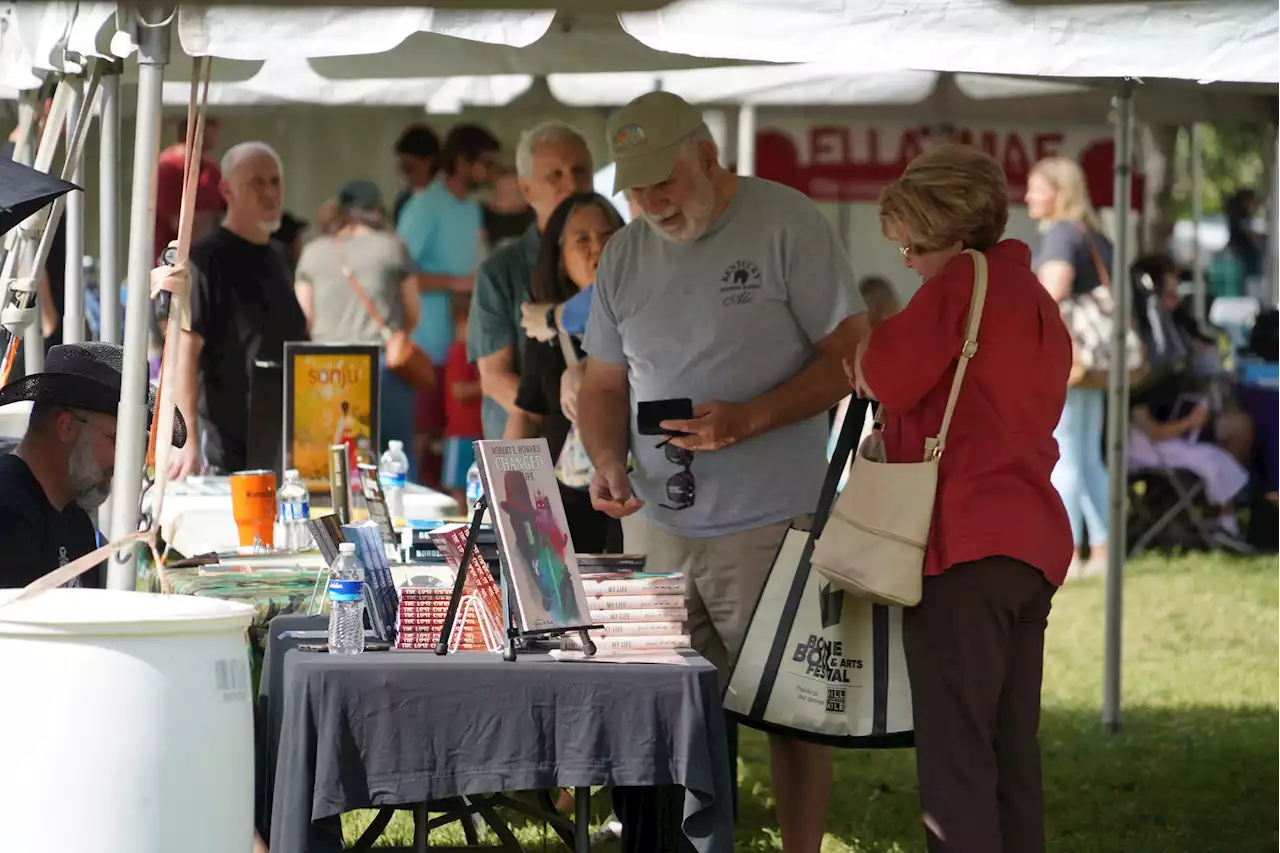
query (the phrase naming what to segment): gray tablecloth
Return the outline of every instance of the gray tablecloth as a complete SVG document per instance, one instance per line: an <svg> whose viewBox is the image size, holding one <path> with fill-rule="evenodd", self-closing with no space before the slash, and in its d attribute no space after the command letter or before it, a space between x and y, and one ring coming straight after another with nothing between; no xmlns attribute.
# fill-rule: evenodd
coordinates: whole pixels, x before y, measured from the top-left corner
<svg viewBox="0 0 1280 853"><path fill-rule="evenodd" d="M699 853L730 853L733 844L731 780L724 718L714 668L696 655L688 667L558 662L536 653L512 663L485 652L462 652L440 658L431 653L387 652L345 657L292 650L283 654L283 697L280 734L276 753L270 845L273 853L316 853L340 849L341 839L331 819L350 809L416 803L460 795L573 786L626 786L681 785L684 789L684 832Z"/></svg>

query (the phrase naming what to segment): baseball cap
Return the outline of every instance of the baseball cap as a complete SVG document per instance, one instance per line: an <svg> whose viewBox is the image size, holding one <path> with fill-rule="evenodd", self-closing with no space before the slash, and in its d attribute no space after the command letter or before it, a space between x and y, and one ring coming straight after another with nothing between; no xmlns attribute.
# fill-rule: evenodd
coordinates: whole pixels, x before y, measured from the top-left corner
<svg viewBox="0 0 1280 853"><path fill-rule="evenodd" d="M703 125L702 113L679 96L669 92L656 91L640 96L612 114L607 124L608 144L616 166L614 185L614 193L637 187L659 183L670 177L675 165L679 142Z"/></svg>
<svg viewBox="0 0 1280 853"><path fill-rule="evenodd" d="M380 191L374 183L364 180L357 180L348 183L341 190L338 197L339 206L342 211L347 211L353 209L374 209L381 203Z"/></svg>

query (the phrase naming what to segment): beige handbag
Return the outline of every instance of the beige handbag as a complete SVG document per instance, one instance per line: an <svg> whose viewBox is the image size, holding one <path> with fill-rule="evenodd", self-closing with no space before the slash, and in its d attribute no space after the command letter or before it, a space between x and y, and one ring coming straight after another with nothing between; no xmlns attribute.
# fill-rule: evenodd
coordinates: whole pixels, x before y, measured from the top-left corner
<svg viewBox="0 0 1280 853"><path fill-rule="evenodd" d="M987 287L987 264L984 255L973 250L965 250L974 262L975 278L965 336L938 437L926 440L921 463L885 463L883 440L878 428L859 445L845 485L813 550L811 565L837 586L858 597L889 605L914 606L922 597L924 559L936 497L939 462L945 447L946 437L967 365L978 349L978 333ZM881 426L882 408L877 416L877 427Z"/></svg>

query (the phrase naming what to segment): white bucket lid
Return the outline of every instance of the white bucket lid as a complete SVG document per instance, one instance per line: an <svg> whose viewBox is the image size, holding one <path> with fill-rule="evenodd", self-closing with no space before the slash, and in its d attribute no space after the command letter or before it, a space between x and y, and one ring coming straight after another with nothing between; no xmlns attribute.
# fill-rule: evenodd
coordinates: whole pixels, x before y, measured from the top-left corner
<svg viewBox="0 0 1280 853"><path fill-rule="evenodd" d="M70 635L155 635L242 632L249 627L256 609L248 604L207 597L150 594L125 591L78 588L57 588L30 599L12 604L6 603L19 594L18 589L0 589L0 636L25 635L65 636Z"/></svg>

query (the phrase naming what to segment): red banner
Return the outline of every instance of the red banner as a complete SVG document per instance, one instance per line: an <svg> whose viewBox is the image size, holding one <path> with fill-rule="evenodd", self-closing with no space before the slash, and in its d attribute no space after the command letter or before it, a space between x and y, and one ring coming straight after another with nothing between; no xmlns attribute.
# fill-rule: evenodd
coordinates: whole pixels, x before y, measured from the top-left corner
<svg viewBox="0 0 1280 853"><path fill-rule="evenodd" d="M1038 160L1053 156L1069 156L1081 163L1095 208L1111 207L1114 194L1112 167L1114 145L1105 128L1037 129L1014 127L961 128L920 125L810 125L786 123L759 130L756 143L756 174L792 187L821 202L875 202L884 186L901 176L907 164L917 155L942 142L953 141L977 146L995 158L1006 171L1011 201L1022 204L1029 172ZM1142 177L1135 171L1133 181L1133 207L1140 210L1142 199Z"/></svg>

